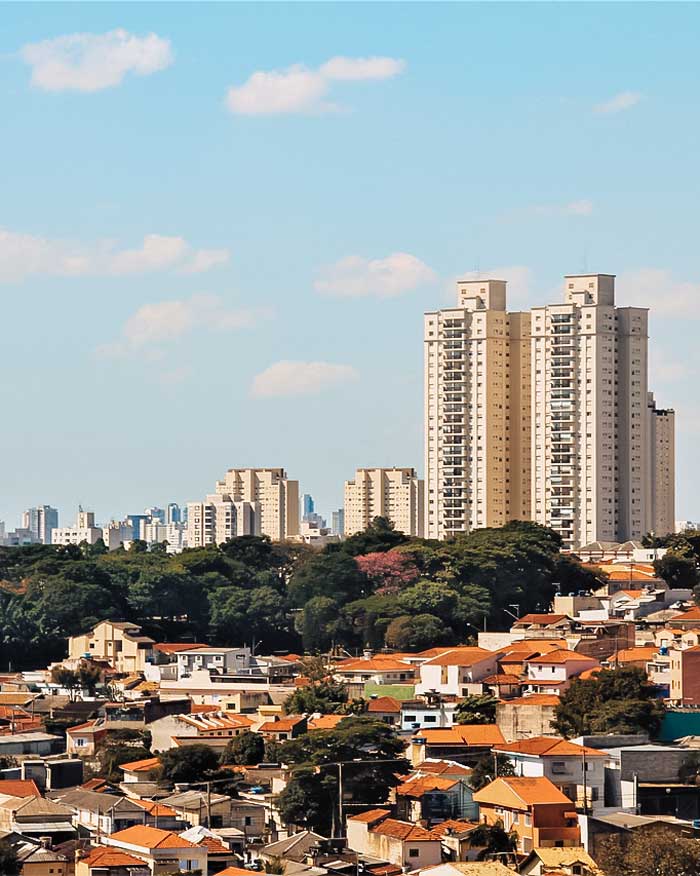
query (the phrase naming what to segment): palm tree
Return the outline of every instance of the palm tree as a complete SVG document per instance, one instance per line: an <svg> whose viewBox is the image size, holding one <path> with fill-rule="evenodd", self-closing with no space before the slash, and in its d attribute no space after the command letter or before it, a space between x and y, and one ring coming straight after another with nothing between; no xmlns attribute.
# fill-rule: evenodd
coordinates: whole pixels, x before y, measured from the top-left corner
<svg viewBox="0 0 700 876"><path fill-rule="evenodd" d="M477 859L481 861L495 857L508 856L516 851L517 847L518 835L515 831L506 831L503 822L499 820L493 824L482 823L472 831L469 837L469 845L473 848L480 848Z"/></svg>

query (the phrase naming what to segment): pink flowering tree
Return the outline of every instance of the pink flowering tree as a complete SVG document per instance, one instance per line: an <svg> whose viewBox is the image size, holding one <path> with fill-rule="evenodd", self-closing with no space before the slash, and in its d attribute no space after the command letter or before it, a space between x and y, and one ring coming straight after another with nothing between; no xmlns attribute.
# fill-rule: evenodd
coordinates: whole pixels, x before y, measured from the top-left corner
<svg viewBox="0 0 700 876"><path fill-rule="evenodd" d="M358 556L355 559L361 571L365 573L375 586L375 592L381 595L390 595L398 593L403 588L417 580L419 576L418 568L409 557L397 550L391 550L386 552L376 552Z"/></svg>

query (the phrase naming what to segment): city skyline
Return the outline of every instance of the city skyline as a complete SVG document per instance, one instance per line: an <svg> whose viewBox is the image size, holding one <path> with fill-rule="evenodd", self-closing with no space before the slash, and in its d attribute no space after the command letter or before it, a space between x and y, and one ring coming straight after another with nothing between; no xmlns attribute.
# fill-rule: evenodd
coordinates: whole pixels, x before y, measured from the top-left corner
<svg viewBox="0 0 700 876"><path fill-rule="evenodd" d="M324 8L211 6L195 19L188 7L81 7L54 4L37 15L30 7L8 6L0 53L6 115L15 120L3 146L12 170L0 215L0 273L5 311L2 322L4 430L0 517L11 529L28 507L47 502L69 517L81 501L105 521L175 496L183 503L195 499L231 466L283 466L325 511L342 506L343 483L360 466L411 466L423 477L422 312L449 305L457 276L506 279L512 308L523 309L561 299L561 275L573 272L616 272L619 304L653 306L650 315L650 381L662 406L675 408L677 420L677 518L696 519L699 478L691 462L700 422L692 378L700 356L693 341L699 288L694 258L694 212L698 185L692 156L700 122L688 113L695 63L691 36L700 18L695 7L638 7L633 21L623 6L509 8L509 16L496 6L404 6L399 17L390 6ZM65 37L78 33L119 63L106 71L88 58L78 71L67 61ZM120 48L129 34L139 40L139 63L125 66ZM634 29L634 54L617 36ZM653 54L659 61L651 72L643 60ZM595 64L583 49L595 44ZM673 39L657 41L660 27Z"/></svg>

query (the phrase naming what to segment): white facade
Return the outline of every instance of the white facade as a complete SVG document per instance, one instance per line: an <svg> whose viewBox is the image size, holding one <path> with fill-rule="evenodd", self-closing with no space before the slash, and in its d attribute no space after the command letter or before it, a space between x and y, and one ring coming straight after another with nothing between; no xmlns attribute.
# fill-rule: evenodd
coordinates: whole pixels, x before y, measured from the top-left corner
<svg viewBox="0 0 700 876"><path fill-rule="evenodd" d="M258 504L242 501L233 501L229 495L212 494L206 497L204 502L187 503L188 517L186 528L186 545L191 548L209 545L219 545L231 538L244 535L261 535Z"/></svg>
<svg viewBox="0 0 700 876"><path fill-rule="evenodd" d="M357 470L354 479L345 482L344 493L344 535L349 536L366 529L375 517L384 517L391 521L397 530L411 536L424 537L424 486L413 468L362 468Z"/></svg>
<svg viewBox="0 0 700 876"><path fill-rule="evenodd" d="M103 538L103 529L95 524L95 516L93 512L87 512L80 508L75 523L73 527L57 528L53 529L51 536L51 544L58 545L78 545L84 542L91 545L96 543Z"/></svg>
<svg viewBox="0 0 700 876"><path fill-rule="evenodd" d="M187 526L183 523L163 523L156 520L151 523L145 523L142 527L142 538L149 544L159 544L167 541L167 553L180 553L186 545Z"/></svg>
<svg viewBox="0 0 700 876"><path fill-rule="evenodd" d="M415 691L418 695L434 691L440 694L461 697L481 692L480 682L497 671L497 654L474 648L474 654L462 657L456 652L452 655L448 653L422 663L419 668L420 680L416 685Z"/></svg>

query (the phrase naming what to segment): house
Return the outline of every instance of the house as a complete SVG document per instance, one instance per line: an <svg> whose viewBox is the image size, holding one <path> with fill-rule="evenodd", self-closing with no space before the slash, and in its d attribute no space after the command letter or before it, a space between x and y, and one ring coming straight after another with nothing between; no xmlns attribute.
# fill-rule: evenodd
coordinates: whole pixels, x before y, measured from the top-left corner
<svg viewBox="0 0 700 876"><path fill-rule="evenodd" d="M496 707L496 723L506 740L516 740L541 735L555 734L552 724L560 698L553 694L534 694L525 697L515 698L508 701L498 703Z"/></svg>
<svg viewBox="0 0 700 876"><path fill-rule="evenodd" d="M211 830L203 826L199 825L190 828L180 833L180 837L207 849L209 873L218 874L223 867L237 864L239 859L233 847L233 843L229 843Z"/></svg>
<svg viewBox="0 0 700 876"><path fill-rule="evenodd" d="M604 806L605 772L606 754L599 750L558 738L540 736L494 746L494 751L507 755L514 767L516 776L536 777L545 776L574 804L581 807L584 812L594 812Z"/></svg>
<svg viewBox="0 0 700 876"><path fill-rule="evenodd" d="M235 828L241 831L241 835L250 839L262 836L265 831L265 806L214 792L208 795L204 790L190 789L176 792L162 799L161 803L174 810L179 818L194 826L206 825L209 810L211 814L211 829L228 828Z"/></svg>
<svg viewBox="0 0 700 876"><path fill-rule="evenodd" d="M207 873L208 857L206 847L197 845L172 832L153 827L136 825L103 838L104 844L121 850L147 863L153 874L192 870Z"/></svg>
<svg viewBox="0 0 700 876"><path fill-rule="evenodd" d="M526 692L536 694L545 693L560 695L566 691L570 685L571 679L579 675L584 671L599 667L600 663L594 658L576 652L563 649L558 649L537 657L529 658L525 661L527 669L527 675L525 683Z"/></svg>
<svg viewBox="0 0 700 876"><path fill-rule="evenodd" d="M505 741L498 725L455 725L449 728L422 729L416 732L411 739L408 756L415 768L428 758L453 760L468 765L475 763L483 754L488 752L496 745Z"/></svg>
<svg viewBox="0 0 700 876"><path fill-rule="evenodd" d="M61 736L46 733L38 731L30 731L18 733L0 735L0 757L42 756L60 753L63 749L63 740Z"/></svg>
<svg viewBox="0 0 700 876"><path fill-rule="evenodd" d="M415 679L415 667L406 662L391 655L377 655L373 656L368 652L361 658L354 658L342 661L336 665L333 671L333 675L336 680L347 684L364 684L369 682L379 685L388 685L400 683L411 684Z"/></svg>
<svg viewBox="0 0 700 876"><path fill-rule="evenodd" d="M307 717L307 727L308 731L321 730L331 730L336 728L339 723L347 717L346 715L334 714L325 714L315 713Z"/></svg>
<svg viewBox="0 0 700 876"><path fill-rule="evenodd" d="M454 716L458 698L438 696L434 698L427 694L424 698L405 700L401 702L400 722L400 729L404 731L411 731L425 727L433 727L438 728L451 727L454 723Z"/></svg>
<svg viewBox="0 0 700 876"><path fill-rule="evenodd" d="M447 819L478 819L478 808L473 801L473 793L466 777L449 777L432 774L424 775L417 771L395 788L397 818L415 823L420 822L430 826Z"/></svg>
<svg viewBox="0 0 700 876"><path fill-rule="evenodd" d="M54 843L74 838L77 834L72 821L73 811L59 802L31 795L24 797L0 797L0 831L13 831L32 838L49 837Z"/></svg>
<svg viewBox="0 0 700 876"><path fill-rule="evenodd" d="M545 776L535 777L498 777L474 794L474 799L479 805L481 820L491 825L501 822L507 831L515 831L518 835L518 852L527 853L537 847L562 846L579 846L581 841L577 815L570 800Z"/></svg>
<svg viewBox="0 0 700 876"><path fill-rule="evenodd" d="M584 848L580 846L573 847L559 847L537 848L533 849L519 867L519 873L523 876L577 876L603 876L597 864Z"/></svg>
<svg viewBox="0 0 700 876"><path fill-rule="evenodd" d="M93 758L96 754L102 742L106 739L108 731L101 719L94 719L66 729L66 750L69 755L75 755L80 757Z"/></svg>
<svg viewBox="0 0 700 876"><path fill-rule="evenodd" d="M458 647L445 652L425 661L419 666L420 680L416 685L416 694L436 693L458 697L464 697L470 694L482 692L481 680L496 672L498 654L478 647Z"/></svg>
<svg viewBox="0 0 700 876"><path fill-rule="evenodd" d="M500 862L494 860L474 861L460 861L448 862L422 870L420 876L513 876L514 871Z"/></svg>
<svg viewBox="0 0 700 876"><path fill-rule="evenodd" d="M140 627L132 623L105 620L100 622L89 632L81 635L70 637L68 641L69 659L94 658L108 661L110 665L120 673L126 674L143 673L147 664L153 661L155 640L143 635Z"/></svg>
<svg viewBox="0 0 700 876"><path fill-rule="evenodd" d="M32 838L12 833L6 839L14 850L21 868L22 876L72 876L73 870L73 861L69 860L68 856L53 848L50 837Z"/></svg>
<svg viewBox="0 0 700 876"><path fill-rule="evenodd" d="M266 721L259 726L257 730L266 740L283 741L295 738L307 732L307 718L303 716L293 716L279 717L275 716L272 720Z"/></svg>
<svg viewBox="0 0 700 876"><path fill-rule="evenodd" d="M151 870L146 860L140 858L115 848L99 845L86 852L76 851L75 876L151 876Z"/></svg>
<svg viewBox="0 0 700 876"><path fill-rule="evenodd" d="M476 821L470 821L462 819L448 819L431 827L431 832L440 838L442 849L443 860L456 862L477 860L481 848L472 843L472 832L480 826Z"/></svg>
<svg viewBox="0 0 700 876"><path fill-rule="evenodd" d="M251 652L250 648L218 647L203 646L178 651L176 656L178 671L178 679L187 678L196 670L207 670L222 675L236 674L239 670L247 668L250 664Z"/></svg>
<svg viewBox="0 0 700 876"><path fill-rule="evenodd" d="M368 702L367 711L374 719L382 721L393 726L398 726L401 718L402 706L402 701L390 696L372 696Z"/></svg>
<svg viewBox="0 0 700 876"><path fill-rule="evenodd" d="M123 773L123 782L128 784L133 783L142 782L149 779L152 775L160 769L161 763L157 756L121 764L120 768Z"/></svg>
<svg viewBox="0 0 700 876"><path fill-rule="evenodd" d="M312 831L304 830L262 847L259 854L263 862L271 863L279 859L286 862L303 863L311 849L327 842L326 838Z"/></svg>
<svg viewBox="0 0 700 876"><path fill-rule="evenodd" d="M565 614L545 613L531 613L523 616L511 626L511 633L521 633L525 639L531 639L565 637L572 629L572 619Z"/></svg>
<svg viewBox="0 0 700 876"><path fill-rule="evenodd" d="M673 650L670 655L669 701L675 705L692 706L700 705L700 644L680 650Z"/></svg>
<svg viewBox="0 0 700 876"><path fill-rule="evenodd" d="M386 809L375 809L347 818L347 846L360 855L368 855L391 863L400 867L415 870L440 863L442 855L440 838L424 828L414 824L389 817L391 812Z"/></svg>
<svg viewBox="0 0 700 876"><path fill-rule="evenodd" d="M174 810L160 803L80 789L73 789L57 793L53 799L71 809L75 826L84 829L80 832L93 836L97 836L114 833L135 825L147 825L169 830L181 830L185 825L184 821L180 820Z"/></svg>
<svg viewBox="0 0 700 876"><path fill-rule="evenodd" d="M202 713L169 715L152 722L149 726L153 750L166 751L178 745L197 743L206 744L214 748L223 749L232 738L251 728L254 722L249 716L229 713L214 710Z"/></svg>

